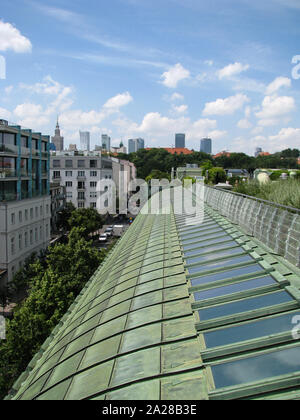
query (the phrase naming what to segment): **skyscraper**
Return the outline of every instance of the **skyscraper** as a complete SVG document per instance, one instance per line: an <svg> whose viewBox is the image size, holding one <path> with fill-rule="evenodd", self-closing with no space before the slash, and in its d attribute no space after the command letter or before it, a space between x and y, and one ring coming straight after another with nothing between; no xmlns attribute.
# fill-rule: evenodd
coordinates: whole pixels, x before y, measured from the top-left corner
<svg viewBox="0 0 300 420"><path fill-rule="evenodd" d="M80 130L80 149L83 151L90 151L90 132L81 132Z"/></svg>
<svg viewBox="0 0 300 420"><path fill-rule="evenodd" d="M143 149L145 148L145 144L144 139L140 138L136 138L138 139L129 139L128 142L128 153L134 153L141 149Z"/></svg>
<svg viewBox="0 0 300 420"><path fill-rule="evenodd" d="M51 141L55 146L55 150L58 151L63 151L64 149L64 137L62 137L60 133L60 129L58 120L57 119L57 123L55 131L55 137L54 135L51 139Z"/></svg>
<svg viewBox="0 0 300 420"><path fill-rule="evenodd" d="M207 154L212 154L212 140L209 138L204 138L201 140L200 151L203 152Z"/></svg>
<svg viewBox="0 0 300 420"><path fill-rule="evenodd" d="M185 148L185 134L175 134L175 148Z"/></svg>
<svg viewBox="0 0 300 420"><path fill-rule="evenodd" d="M108 135L104 134L101 138L102 138L102 150L109 152L110 152L111 146L111 139Z"/></svg>

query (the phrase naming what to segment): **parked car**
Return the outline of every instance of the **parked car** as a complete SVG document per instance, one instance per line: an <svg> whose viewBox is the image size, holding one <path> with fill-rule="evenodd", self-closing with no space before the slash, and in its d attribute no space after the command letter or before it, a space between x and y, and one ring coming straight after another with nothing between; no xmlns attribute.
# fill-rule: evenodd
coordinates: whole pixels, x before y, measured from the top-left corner
<svg viewBox="0 0 300 420"><path fill-rule="evenodd" d="M103 243L107 242L108 237L107 236L106 234L103 234L99 236L99 241Z"/></svg>

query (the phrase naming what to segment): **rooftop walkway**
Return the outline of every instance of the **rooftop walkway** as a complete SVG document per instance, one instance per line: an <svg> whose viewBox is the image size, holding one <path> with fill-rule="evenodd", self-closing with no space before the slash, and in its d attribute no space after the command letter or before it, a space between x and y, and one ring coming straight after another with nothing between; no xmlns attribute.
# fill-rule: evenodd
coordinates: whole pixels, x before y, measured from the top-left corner
<svg viewBox="0 0 300 420"><path fill-rule="evenodd" d="M140 215L104 261L65 316L30 364L27 370L16 382L9 398L17 399L161 400L249 399L300 399L300 341L292 331L300 319L300 284L299 269L266 249L262 243L247 235L212 208L206 205L204 219L194 220L194 226L187 225L185 215Z"/></svg>

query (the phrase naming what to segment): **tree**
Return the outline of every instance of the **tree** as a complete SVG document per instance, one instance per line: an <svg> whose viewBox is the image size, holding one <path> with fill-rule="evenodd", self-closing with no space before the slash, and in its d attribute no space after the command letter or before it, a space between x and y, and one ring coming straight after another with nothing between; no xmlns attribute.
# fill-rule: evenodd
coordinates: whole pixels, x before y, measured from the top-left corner
<svg viewBox="0 0 300 420"><path fill-rule="evenodd" d="M226 182L227 178L226 173L224 169L219 167L215 167L217 168L211 168L208 172L208 179L210 183L215 184L222 183Z"/></svg>
<svg viewBox="0 0 300 420"><path fill-rule="evenodd" d="M82 228L83 235L87 240L89 234L93 232L102 228L103 224L103 219L101 215L95 209L91 208L84 208L82 209L77 209L72 212L68 222L70 229L77 227Z"/></svg>
<svg viewBox="0 0 300 420"><path fill-rule="evenodd" d="M70 227L68 221L70 219L72 212L76 210L76 209L72 202L68 202L66 205L66 206L59 214L59 218L57 224L58 229L63 229L61 230L66 231L70 230Z"/></svg>

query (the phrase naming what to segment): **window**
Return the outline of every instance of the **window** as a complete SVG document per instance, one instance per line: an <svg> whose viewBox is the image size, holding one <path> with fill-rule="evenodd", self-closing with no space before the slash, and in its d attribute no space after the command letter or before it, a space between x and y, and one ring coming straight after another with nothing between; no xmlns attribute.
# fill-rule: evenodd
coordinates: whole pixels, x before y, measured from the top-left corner
<svg viewBox="0 0 300 420"><path fill-rule="evenodd" d="M15 253L15 238L11 238L11 254L14 255Z"/></svg>
<svg viewBox="0 0 300 420"><path fill-rule="evenodd" d="M90 187L92 188L96 188L97 186L97 182L90 182Z"/></svg>
<svg viewBox="0 0 300 420"><path fill-rule="evenodd" d="M189 273L195 273L209 271L216 269L221 269L223 268L232 266L236 264L244 263L254 261L250 256L246 255L242 256L240 256L226 260L205 264L194 267L190 267L189 269Z"/></svg>
<svg viewBox="0 0 300 420"><path fill-rule="evenodd" d="M85 161L83 160L78 160L78 168L84 168L85 166Z"/></svg>
<svg viewBox="0 0 300 420"><path fill-rule="evenodd" d="M30 230L30 245L34 244L33 243L33 230Z"/></svg>
<svg viewBox="0 0 300 420"><path fill-rule="evenodd" d="M43 208L44 207L40 206L40 216L44 215L43 214Z"/></svg>
<svg viewBox="0 0 300 420"><path fill-rule="evenodd" d="M47 203L46 208L46 214L50 213L49 212L49 206Z"/></svg>
<svg viewBox="0 0 300 420"><path fill-rule="evenodd" d="M232 315L239 313L246 312L258 309L272 306L289 302L294 299L288 293L284 291L279 291L281 292L276 292L262 295L220 305L199 310L198 313L199 313L200 321L204 321L216 318Z"/></svg>
<svg viewBox="0 0 300 420"><path fill-rule="evenodd" d="M98 175L97 171L90 171L90 176L93 177L97 177L97 173Z"/></svg>
<svg viewBox="0 0 300 420"><path fill-rule="evenodd" d="M79 202L78 204L78 208L84 208L85 207L85 203L83 202Z"/></svg>
<svg viewBox="0 0 300 420"><path fill-rule="evenodd" d="M30 211L30 218L33 219L33 208L31 208Z"/></svg>
<svg viewBox="0 0 300 420"><path fill-rule="evenodd" d="M72 182L71 181L67 181L66 183L66 187L72 187Z"/></svg>
<svg viewBox="0 0 300 420"><path fill-rule="evenodd" d="M23 249L22 248L22 236L23 235L19 234L19 250Z"/></svg>
<svg viewBox="0 0 300 420"><path fill-rule="evenodd" d="M38 207L35 207L35 216L37 219L38 215Z"/></svg>
<svg viewBox="0 0 300 420"><path fill-rule="evenodd" d="M85 175L85 171L78 171L78 177L84 177Z"/></svg>
<svg viewBox="0 0 300 420"><path fill-rule="evenodd" d="M28 245L28 232L25 232L25 247L29 246Z"/></svg>
<svg viewBox="0 0 300 420"><path fill-rule="evenodd" d="M73 161L71 160L66 160L65 163L66 168L72 168L73 166Z"/></svg>
<svg viewBox="0 0 300 420"><path fill-rule="evenodd" d="M39 241L38 240L38 230L39 229L35 228L35 242Z"/></svg>
<svg viewBox="0 0 300 420"><path fill-rule="evenodd" d="M61 177L60 172L61 171L54 171L53 174L53 178L56 179Z"/></svg>
<svg viewBox="0 0 300 420"><path fill-rule="evenodd" d="M11 224L14 225L15 223L15 213L12 213L11 216Z"/></svg>
<svg viewBox="0 0 300 420"><path fill-rule="evenodd" d="M40 241L42 241L42 226L40 226Z"/></svg>
<svg viewBox="0 0 300 420"><path fill-rule="evenodd" d="M91 192L90 194L90 198L96 198L97 196L97 192Z"/></svg>
<svg viewBox="0 0 300 420"><path fill-rule="evenodd" d="M90 160L90 168L97 168L97 160Z"/></svg>
<svg viewBox="0 0 300 420"><path fill-rule="evenodd" d="M255 279L236 283L229 285L211 289L198 292L194 292L195 299L196 301L219 297L222 296L226 296L231 294L254 289L270 285L276 284L275 280L270 276L267 276Z"/></svg>
<svg viewBox="0 0 300 420"><path fill-rule="evenodd" d="M290 374L300 370L300 359L299 357L300 347L296 345L296 347L268 352L269 353L244 358L231 362L222 363L211 367L216 388L220 388L238 385L251 382L264 380L267 378Z"/></svg>
<svg viewBox="0 0 300 420"><path fill-rule="evenodd" d="M90 207L96 209L97 206L95 202L91 202L93 203L90 203Z"/></svg>
<svg viewBox="0 0 300 420"><path fill-rule="evenodd" d="M85 193L83 192L78 192L78 199L81 200L85 200Z"/></svg>
<svg viewBox="0 0 300 420"><path fill-rule="evenodd" d="M25 221L29 220L28 219L28 211L29 210L25 209Z"/></svg>
<svg viewBox="0 0 300 420"><path fill-rule="evenodd" d="M70 198L68 199L72 198L73 195L72 192L67 192L66 194L66 198Z"/></svg>
<svg viewBox="0 0 300 420"><path fill-rule="evenodd" d="M60 168L60 160L53 160L53 168Z"/></svg>
<svg viewBox="0 0 300 420"><path fill-rule="evenodd" d="M22 223L22 211L19 211L19 223Z"/></svg>
<svg viewBox="0 0 300 420"><path fill-rule="evenodd" d="M73 175L72 171L66 171L65 174L66 177L72 177L72 173Z"/></svg>

